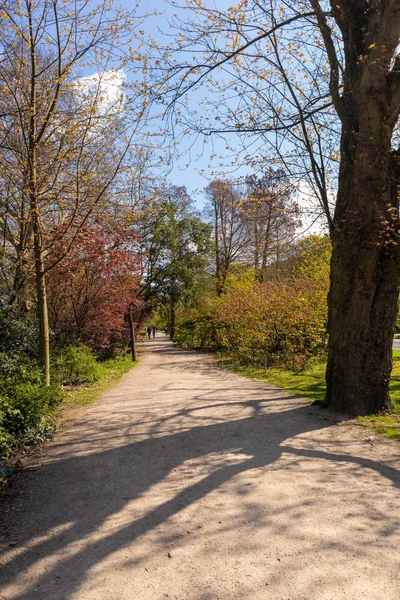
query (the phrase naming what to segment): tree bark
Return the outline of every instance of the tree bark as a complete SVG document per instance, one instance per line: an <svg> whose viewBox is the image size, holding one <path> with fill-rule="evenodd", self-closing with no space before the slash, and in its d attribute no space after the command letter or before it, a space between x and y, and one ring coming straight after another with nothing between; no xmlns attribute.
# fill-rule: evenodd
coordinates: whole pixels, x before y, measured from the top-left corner
<svg viewBox="0 0 400 600"><path fill-rule="evenodd" d="M36 276L37 302L37 311L39 323L39 338L40 360L40 364L43 370L45 383L47 386L50 385L50 357L49 330L47 300L45 277L43 271L43 260L41 248L38 239L39 236L35 234L34 239L35 268Z"/></svg>
<svg viewBox="0 0 400 600"><path fill-rule="evenodd" d="M137 359L136 347L135 340L135 331L133 318L132 309L132 305L130 305L129 308L129 324L130 330L131 346L132 360L134 363Z"/></svg>
<svg viewBox="0 0 400 600"><path fill-rule="evenodd" d="M355 415L362 415L391 410L392 404L389 395L389 383L392 366L392 347L398 300L398 254L396 240L398 205L397 194L392 194L392 184L389 174L391 153L390 149L391 129L385 125L385 117L376 101L370 100L352 127L342 129L342 156L337 204L332 235L333 251L331 265L331 280L329 296L329 339L327 373L327 401L332 409Z"/></svg>
<svg viewBox="0 0 400 600"><path fill-rule="evenodd" d="M397 0L386 0L379 5L362 0L352 3L336 3L331 0L332 13L342 33L346 61L342 84L343 92L340 96L338 64L330 31L317 0L312 0L328 54L331 70L330 88L333 102L342 122L341 155L337 201L331 234L333 247L329 299L329 339L327 373L327 401L332 409L356 415L364 415L393 409L389 394L389 384L392 366L392 345L398 303L399 255L397 243L399 226L397 186L393 184L392 171L393 165L392 136L400 111L399 57L396 58L400 31L400 6Z"/></svg>
<svg viewBox="0 0 400 600"><path fill-rule="evenodd" d="M175 304L173 303L171 303L170 310L171 323L170 332L170 338L173 342L175 333L176 325L176 317Z"/></svg>
<svg viewBox="0 0 400 600"><path fill-rule="evenodd" d="M43 370L45 384L50 386L50 355L48 314L43 252L42 235L39 211L37 173L38 164L37 157L37 99L36 43L33 31L32 5L30 3L28 7L29 23L30 55L31 68L30 97L30 110L28 144L29 174L29 188L30 216L32 223L34 246L35 272L37 295L37 309L39 324L39 336L40 364Z"/></svg>

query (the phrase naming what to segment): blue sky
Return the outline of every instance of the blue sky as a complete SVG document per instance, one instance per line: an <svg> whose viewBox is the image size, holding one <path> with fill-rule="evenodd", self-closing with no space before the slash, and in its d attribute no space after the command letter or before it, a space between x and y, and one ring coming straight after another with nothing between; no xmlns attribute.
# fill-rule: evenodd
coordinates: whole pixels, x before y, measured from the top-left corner
<svg viewBox="0 0 400 600"><path fill-rule="evenodd" d="M195 195L198 203L202 204L202 195L199 191L207 186L213 176L213 172L219 171L218 164L210 160L210 155L214 153L222 154L226 153L226 143L220 139L213 139L204 146L202 137L196 141L195 134L187 136L185 146L180 145L179 152L184 156L174 159L169 179L176 185L185 185L190 193ZM141 12L151 12L155 10L164 14L149 17L141 27L145 32L150 34L162 43L163 37L162 32L168 31L168 17L180 11L163 0L146 0L141 3ZM218 0L217 6L220 11L234 4L233 0ZM193 107L201 98L201 93L192 95ZM122 0L121 5L129 8L132 4L127 0ZM205 176L200 173L204 169ZM208 4L213 5L210 0ZM229 155L227 161L229 165Z"/></svg>
<svg viewBox="0 0 400 600"><path fill-rule="evenodd" d="M202 191L215 176L223 174L224 170L219 167L219 160L211 160L210 155L215 153L224 157L224 161L227 166L235 157L230 158L230 151L226 150L227 141L213 137L205 147L203 138L199 138L196 142L195 134L190 134L185 139L186 146L179 146L179 152L183 156L174 159L171 168L169 179L174 185L184 185L196 201L198 208L202 207L204 198ZM141 28L161 43L167 39L162 34L169 31L168 17L180 12L176 6L172 6L163 0L141 0L140 13L150 13L155 10L161 14L147 18ZM205 4L216 7L221 11L237 3L236 0L205 0ZM308 205L313 214L315 212L308 198L307 185L304 181L299 199L303 205ZM191 95L192 108L196 108L196 104L202 99L203 93L199 91ZM228 146L240 148L240 140L233 135L227 138ZM251 173L248 167L238 170L231 170L231 176L236 177ZM128 9L132 6L129 0L121 0L120 4ZM314 220L314 216L308 218L304 216L305 228ZM312 227L312 231L319 231L320 227ZM225 173L229 176L229 168L225 168ZM185 0L180 0L180 4L184 4ZM256 148L260 142L256 142ZM204 176L200 172L204 170Z"/></svg>

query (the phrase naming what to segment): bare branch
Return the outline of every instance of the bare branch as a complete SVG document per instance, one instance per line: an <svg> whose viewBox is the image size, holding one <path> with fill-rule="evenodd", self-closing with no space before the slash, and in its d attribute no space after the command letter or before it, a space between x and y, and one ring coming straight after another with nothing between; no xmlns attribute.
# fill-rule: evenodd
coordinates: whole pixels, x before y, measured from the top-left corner
<svg viewBox="0 0 400 600"><path fill-rule="evenodd" d="M340 79L340 67L333 39L331 33L331 29L328 24L326 16L322 9L318 0L310 0L312 6L315 12L320 30L322 35L327 53L330 66L330 81L329 86L333 102L338 115L342 122L346 119L346 111L339 91Z"/></svg>

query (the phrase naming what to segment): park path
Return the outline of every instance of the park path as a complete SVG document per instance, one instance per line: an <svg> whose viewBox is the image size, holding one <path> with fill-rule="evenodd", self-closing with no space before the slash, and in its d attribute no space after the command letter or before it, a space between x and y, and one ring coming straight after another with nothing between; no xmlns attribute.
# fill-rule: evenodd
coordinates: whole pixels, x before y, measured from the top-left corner
<svg viewBox="0 0 400 600"><path fill-rule="evenodd" d="M80 418L35 456L35 462L18 476L17 518L5 540L0 571L0 599L13 600L181 600L398 600L400 596L399 569L400 549L399 470L398 443L384 439L267 384L248 380L219 368L211 355L180 351L160 336L143 344L140 363L98 401L82 411Z"/></svg>

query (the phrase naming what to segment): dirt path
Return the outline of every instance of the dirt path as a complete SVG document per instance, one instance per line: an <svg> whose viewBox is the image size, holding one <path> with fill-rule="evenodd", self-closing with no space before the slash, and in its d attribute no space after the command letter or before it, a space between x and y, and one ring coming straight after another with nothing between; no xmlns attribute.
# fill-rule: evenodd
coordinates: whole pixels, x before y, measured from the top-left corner
<svg viewBox="0 0 400 600"><path fill-rule="evenodd" d="M80 421L62 433L37 456L37 464L20 474L18 486L26 492L19 499L21 509L2 557L0 598L8 600L252 600L374 600L398 600L400 596L399 569L400 565L399 444L377 437L281 391L218 369L211 356L178 351L160 337L144 345L140 364L84 413Z"/></svg>

